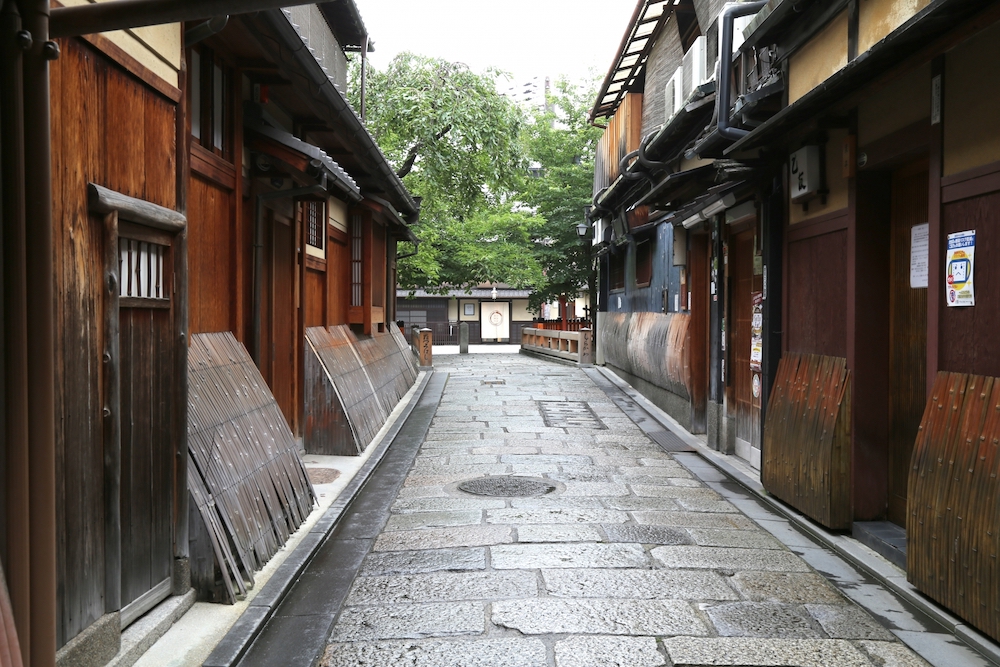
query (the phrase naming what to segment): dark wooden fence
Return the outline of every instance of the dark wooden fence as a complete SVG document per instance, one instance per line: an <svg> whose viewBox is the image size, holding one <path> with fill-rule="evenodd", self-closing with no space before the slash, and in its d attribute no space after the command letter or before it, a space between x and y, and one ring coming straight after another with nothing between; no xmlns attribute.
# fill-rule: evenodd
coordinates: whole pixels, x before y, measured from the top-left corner
<svg viewBox="0 0 1000 667"><path fill-rule="evenodd" d="M236 591L246 593L244 581L253 584L253 574L271 558L309 514L316 497L297 452L296 443L278 405L247 351L229 332L193 335L188 358L189 400L188 444L189 452L188 482L192 497L204 521L229 602L235 602ZM214 576L204 572L207 587L214 588ZM197 581L194 565L191 578Z"/></svg>
<svg viewBox="0 0 1000 667"><path fill-rule="evenodd" d="M844 358L786 352L780 361L768 406L764 432L762 483L769 492L829 528L842 529L850 527L852 521L850 435L851 404L850 375Z"/></svg>
<svg viewBox="0 0 1000 667"><path fill-rule="evenodd" d="M315 327L306 330L305 371L305 414L304 445L307 452L315 454L359 455L373 440L399 401L416 380L417 374L411 351L404 337L394 323L389 323L389 333L358 339L347 326Z"/></svg>
<svg viewBox="0 0 1000 667"><path fill-rule="evenodd" d="M938 374L926 406L912 455L908 486L907 552L908 578L918 589L939 602L995 640L1000 640L1000 569L996 560L1000 549L1000 486L997 476L1000 471L1000 380L990 377L943 372Z"/></svg>

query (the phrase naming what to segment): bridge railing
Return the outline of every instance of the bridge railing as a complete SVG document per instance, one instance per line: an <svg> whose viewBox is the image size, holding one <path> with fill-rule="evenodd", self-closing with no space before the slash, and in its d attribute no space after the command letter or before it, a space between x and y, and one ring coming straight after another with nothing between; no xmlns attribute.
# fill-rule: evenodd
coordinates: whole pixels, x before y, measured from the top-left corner
<svg viewBox="0 0 1000 667"><path fill-rule="evenodd" d="M593 332L589 329L583 329L579 331L564 331L526 327L521 330L521 349L527 352L563 359L583 365L593 363Z"/></svg>

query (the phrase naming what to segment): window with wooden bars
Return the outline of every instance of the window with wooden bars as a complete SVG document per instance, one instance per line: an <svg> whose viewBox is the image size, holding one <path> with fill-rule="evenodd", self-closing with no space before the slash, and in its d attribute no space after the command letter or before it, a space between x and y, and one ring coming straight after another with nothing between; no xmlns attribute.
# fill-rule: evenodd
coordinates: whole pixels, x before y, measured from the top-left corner
<svg viewBox="0 0 1000 667"><path fill-rule="evenodd" d="M653 262L652 259L652 244L649 240L637 243L636 250L636 274L635 278L637 287L646 287L651 283Z"/></svg>
<svg viewBox="0 0 1000 667"><path fill-rule="evenodd" d="M363 306L363 279L364 275L362 223L362 216L358 214L352 214L350 224L351 279L351 298L350 305L357 307Z"/></svg>
<svg viewBox="0 0 1000 667"><path fill-rule="evenodd" d="M165 270L168 246L150 242L119 237L119 263L120 289L119 296L124 299L138 299L147 300L150 305L159 302L169 302L170 297L168 279Z"/></svg>
<svg viewBox="0 0 1000 667"><path fill-rule="evenodd" d="M610 290L622 290L625 286L625 270L626 256L623 249L618 252L613 254L609 257L610 275Z"/></svg>
<svg viewBox="0 0 1000 667"><path fill-rule="evenodd" d="M308 255L321 259L325 259L326 215L324 201L304 201L302 205L302 214L304 225L306 245L306 251Z"/></svg>
<svg viewBox="0 0 1000 667"><path fill-rule="evenodd" d="M204 148L224 158L229 158L231 150L230 131L230 98L229 89L233 80L232 71L211 49L199 46L190 51L189 66L189 94L191 133L194 140Z"/></svg>

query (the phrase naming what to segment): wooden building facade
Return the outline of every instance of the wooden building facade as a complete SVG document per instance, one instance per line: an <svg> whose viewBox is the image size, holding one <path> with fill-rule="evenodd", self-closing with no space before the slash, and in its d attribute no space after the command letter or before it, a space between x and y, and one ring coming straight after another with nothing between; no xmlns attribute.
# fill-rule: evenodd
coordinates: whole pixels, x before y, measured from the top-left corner
<svg viewBox="0 0 1000 667"><path fill-rule="evenodd" d="M690 272L691 318L700 302L708 306L707 354L696 363L709 365L709 443L723 450L749 451L769 492L831 529L850 530L905 568L913 585L995 640L1000 639L997 593L997 437L995 381L1000 355L993 331L999 316L994 251L1000 200L1000 137L989 110L996 106L996 77L987 65L999 55L1000 15L995 3L947 0L786 3L771 1L722 6L714 26L697 21L717 62L701 99L714 98L709 117L693 121L697 129L664 154L663 143L698 107L698 93L688 86L689 64L713 60L689 55L694 46L679 4L651 30L650 43L635 39L634 61L625 49L595 105L595 118L620 109L625 96L650 91L676 107L657 130L644 127L634 156L622 150L618 179L595 175L595 198L596 242L603 247L602 308L606 320L618 306L615 288L626 298L639 292L640 241L647 228L634 225L628 216L648 204L648 223L668 221L687 229L687 271L695 272L692 257L699 234L708 250L703 292ZM870 536L872 521L895 526L907 545L905 552ZM612 327L604 326L598 343L613 351ZM634 24L640 26L653 3L639 3ZM713 13L695 1L692 14L699 19ZM725 418L715 437L711 411ZM699 181L698 170L715 170L711 179ZM678 81L685 94L672 97ZM660 47L667 38L681 47Z"/></svg>
<svg viewBox="0 0 1000 667"><path fill-rule="evenodd" d="M189 592L188 457L188 346L195 335L229 333L252 355L292 432L301 435L305 413L303 360L307 327L344 325L357 337L392 336L395 240L409 238L419 210L344 97L347 52L365 49L368 37L353 2L280 10L280 0L234 3L227 24L190 3L174 8L132 6L97 12L94 5L50 9L48 1L3 1L0 40L6 58L0 72L3 236L4 432L0 458L4 491L0 505L0 553L25 665L100 665L115 657L123 629L167 596Z"/></svg>

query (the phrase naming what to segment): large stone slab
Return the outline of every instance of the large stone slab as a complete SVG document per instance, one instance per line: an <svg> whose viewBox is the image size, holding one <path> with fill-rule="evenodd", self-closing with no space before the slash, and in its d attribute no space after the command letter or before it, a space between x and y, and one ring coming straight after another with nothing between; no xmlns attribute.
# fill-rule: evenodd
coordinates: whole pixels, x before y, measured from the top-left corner
<svg viewBox="0 0 1000 667"><path fill-rule="evenodd" d="M627 513L618 511L597 509L501 509L486 511L486 522L492 524L558 524L563 523L574 524L603 524L624 523L630 519Z"/></svg>
<svg viewBox="0 0 1000 667"><path fill-rule="evenodd" d="M651 552L654 559L666 567L681 568L699 568L788 572L809 572L809 566L792 552L770 550L688 546L663 546L654 548Z"/></svg>
<svg viewBox="0 0 1000 667"><path fill-rule="evenodd" d="M436 528L465 525L478 524L482 522L482 510L454 510L441 512L421 512L391 515L384 529L388 531L413 530L420 528ZM409 499L419 498L419 495ZM437 497L435 496L423 496L427 497Z"/></svg>
<svg viewBox="0 0 1000 667"><path fill-rule="evenodd" d="M548 663L546 647L539 639L494 639L444 641L436 640L336 643L330 644L320 662L320 667L387 667L393 665L411 665L421 667L545 667Z"/></svg>
<svg viewBox="0 0 1000 667"><path fill-rule="evenodd" d="M423 498L403 500L398 500L391 506L391 511L395 513L412 512L459 511L476 510L497 509L505 507L506 501L502 499L478 498L470 495L462 498Z"/></svg>
<svg viewBox="0 0 1000 667"><path fill-rule="evenodd" d="M512 570L495 572L438 572L425 574L357 577L345 603L349 606L384 604L455 601L460 600L480 600L535 597L538 593L537 576L532 572Z"/></svg>
<svg viewBox="0 0 1000 667"><path fill-rule="evenodd" d="M652 637L587 636L589 637L571 637L557 643L555 647L556 667L608 667L616 665L631 667L659 667L666 664L666 659L658 650L656 639Z"/></svg>
<svg viewBox="0 0 1000 667"><path fill-rule="evenodd" d="M713 638L673 637L662 641L675 667L727 666L750 667L871 667L871 663L853 646L845 640L809 639Z"/></svg>
<svg viewBox="0 0 1000 667"><path fill-rule="evenodd" d="M808 611L819 623L827 634L832 638L884 641L895 641L895 636L863 610L855 606L839 605L807 605Z"/></svg>
<svg viewBox="0 0 1000 667"><path fill-rule="evenodd" d="M802 609L797 606L763 602L738 602L718 605L705 609L720 636L795 638L805 639L822 637Z"/></svg>
<svg viewBox="0 0 1000 667"><path fill-rule="evenodd" d="M800 573L768 572L745 571L736 573L730 580L733 586L750 601L765 601L794 604L814 603L819 604L847 604L847 600L823 577L812 572Z"/></svg>
<svg viewBox="0 0 1000 667"><path fill-rule="evenodd" d="M331 636L331 642L381 639L411 639L482 634L485 630L485 602L450 602L448 603L384 605L365 607L347 607L342 610Z"/></svg>
<svg viewBox="0 0 1000 667"><path fill-rule="evenodd" d="M467 570L484 570L486 566L486 552L484 548L447 549L423 551L404 551L372 553L365 557L359 575L364 576L400 573L400 574L430 572L444 570L456 571Z"/></svg>
<svg viewBox="0 0 1000 667"><path fill-rule="evenodd" d="M629 542L645 544L673 545L692 544L692 539L687 530L665 526L636 525L632 524L610 524L602 527L609 542ZM749 531L725 531L743 533L755 535Z"/></svg>
<svg viewBox="0 0 1000 667"><path fill-rule="evenodd" d="M689 528L688 532L693 539L695 544L701 546L783 550L785 547L777 540L763 531L731 530L696 528Z"/></svg>
<svg viewBox="0 0 1000 667"><path fill-rule="evenodd" d="M491 620L495 624L530 635L571 633L578 634L643 635L667 636L678 635L705 635L710 631L696 614L689 603L678 601L633 600L575 600L531 599L532 600L501 601L493 604Z"/></svg>
<svg viewBox="0 0 1000 667"><path fill-rule="evenodd" d="M633 570L627 569L593 569L542 570L546 590L551 596L567 598L677 599L690 600L738 600L739 596L727 583L723 576L711 571Z"/></svg>
<svg viewBox="0 0 1000 667"><path fill-rule="evenodd" d="M565 524L535 524L517 526L517 541L521 543L570 542L603 542L602 534L593 525Z"/></svg>
<svg viewBox="0 0 1000 667"><path fill-rule="evenodd" d="M653 511L634 511L630 513L638 524L647 525L662 525L678 527L694 527L728 529L753 530L758 529L757 525L751 520L739 514L721 514L673 511Z"/></svg>
<svg viewBox="0 0 1000 667"><path fill-rule="evenodd" d="M486 546L513 542L513 532L510 526L467 525L444 528L431 528L420 530L385 532L381 533L376 540L373 548L376 552L385 551L424 550L458 547Z"/></svg>
<svg viewBox="0 0 1000 667"><path fill-rule="evenodd" d="M499 569L587 568L591 567L614 568L649 567L649 559L641 546L632 544L604 544L583 543L579 544L520 544L491 547L491 561L494 568Z"/></svg>

